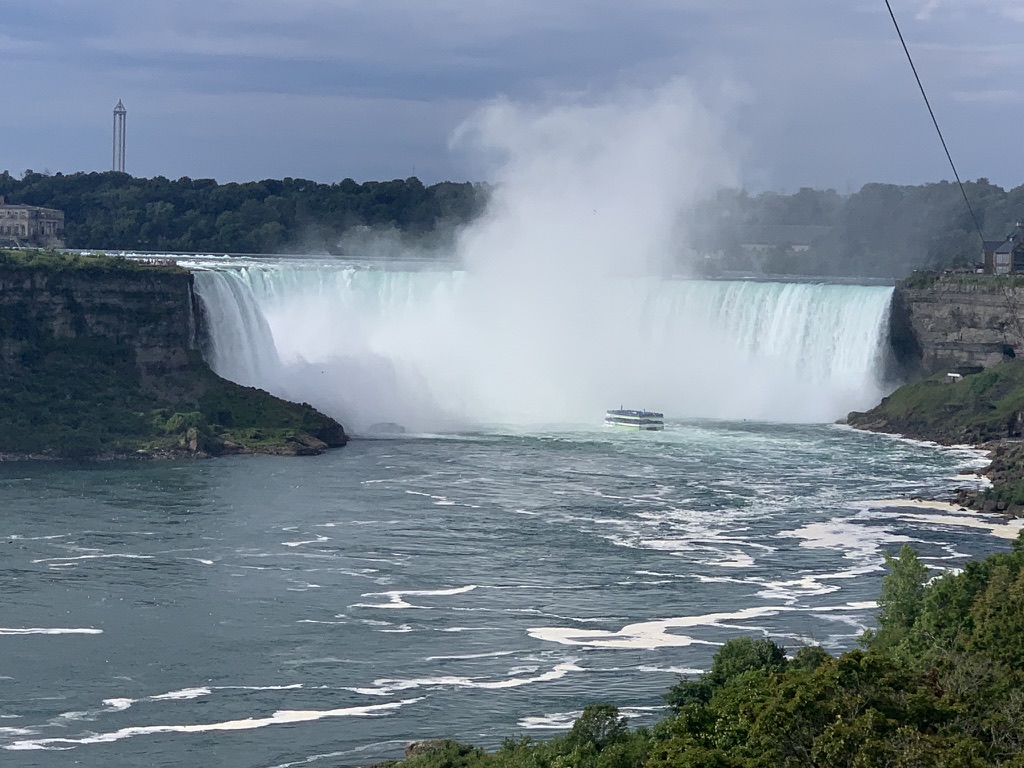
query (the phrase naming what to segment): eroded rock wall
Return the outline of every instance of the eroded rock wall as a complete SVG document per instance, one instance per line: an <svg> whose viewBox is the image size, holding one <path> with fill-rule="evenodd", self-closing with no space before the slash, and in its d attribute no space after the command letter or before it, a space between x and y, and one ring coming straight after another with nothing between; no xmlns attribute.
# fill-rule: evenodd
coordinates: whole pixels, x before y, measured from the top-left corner
<svg viewBox="0 0 1024 768"><path fill-rule="evenodd" d="M916 277L899 284L894 291L891 318L891 342L896 359L907 376L926 375L943 371L972 372L1024 354L1024 286L1016 286L1010 279L981 275L949 275L936 277L929 281Z"/></svg>
<svg viewBox="0 0 1024 768"><path fill-rule="evenodd" d="M98 271L82 269L59 271L18 267L0 268L0 361L14 365L26 348L32 348L41 337L64 339L99 337L129 345L135 352L136 364L144 385L159 391L162 380L191 372L189 353L196 348L192 284L192 275L185 271L173 269Z"/></svg>

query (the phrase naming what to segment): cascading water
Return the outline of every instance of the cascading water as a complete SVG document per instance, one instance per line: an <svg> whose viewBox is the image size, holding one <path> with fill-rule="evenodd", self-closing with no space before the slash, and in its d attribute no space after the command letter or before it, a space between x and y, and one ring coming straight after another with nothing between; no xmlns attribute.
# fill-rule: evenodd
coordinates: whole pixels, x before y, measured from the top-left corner
<svg viewBox="0 0 1024 768"><path fill-rule="evenodd" d="M199 293L203 308L203 324L205 328L206 356L217 373L225 378L247 386L265 387L274 380L281 367L272 333L262 312L253 300L250 288L226 271L204 271L199 283L202 287Z"/></svg>
<svg viewBox="0 0 1024 768"><path fill-rule="evenodd" d="M876 402L883 392L886 329L891 288L844 285L584 277L576 286L537 275L535 283L516 286L465 271L391 271L324 264L295 267L284 264L197 271L196 288L205 308L209 363L221 375L292 399L309 402L340 419L357 433L379 422L397 423L415 431L453 430L499 424L523 426L599 423L606 407L653 407L670 417L699 417L797 422L829 421Z"/></svg>

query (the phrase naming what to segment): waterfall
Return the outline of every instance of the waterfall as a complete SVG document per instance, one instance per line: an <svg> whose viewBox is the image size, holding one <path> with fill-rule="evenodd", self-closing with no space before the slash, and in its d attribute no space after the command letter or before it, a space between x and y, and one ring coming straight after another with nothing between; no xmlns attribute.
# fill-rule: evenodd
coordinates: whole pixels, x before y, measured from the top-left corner
<svg viewBox="0 0 1024 768"><path fill-rule="evenodd" d="M273 390L281 367L273 335L264 315L254 300L251 289L230 271L201 270L196 277L196 292L200 300L204 349L204 354L209 364L220 376L244 385Z"/></svg>
<svg viewBox="0 0 1024 768"><path fill-rule="evenodd" d="M547 279L543 273L514 284L459 270L406 271L284 263L197 270L195 287L203 305L209 363L222 376L293 399L310 402L358 431L378 422L395 422L418 431L495 424L531 425L599 422L606 407L652 407L671 417L743 418L793 422L830 421L874 404L883 395L888 312L892 288L874 286L582 276L576 283Z"/></svg>

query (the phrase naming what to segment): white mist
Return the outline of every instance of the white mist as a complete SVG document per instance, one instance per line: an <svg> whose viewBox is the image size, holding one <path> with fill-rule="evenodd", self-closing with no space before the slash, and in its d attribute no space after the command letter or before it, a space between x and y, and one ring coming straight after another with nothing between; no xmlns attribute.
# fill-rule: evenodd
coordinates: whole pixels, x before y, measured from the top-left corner
<svg viewBox="0 0 1024 768"><path fill-rule="evenodd" d="M665 279L681 265L680 212L734 178L718 121L700 104L684 81L652 91L623 93L598 101L582 99L541 108L498 101L462 127L458 139L498 162L496 190L484 217L460 236L457 254L464 270L402 274L332 269L252 271L231 278L244 281L272 332L280 367L269 375L261 355L238 355L237 343L220 343L236 357L214 353L214 368L232 378L318 405L358 432L377 422L396 422L416 432L495 424L528 425L600 422L606 407L646 407L672 415L824 422L871 403L879 394L880 352L889 291L859 287L709 283Z"/></svg>

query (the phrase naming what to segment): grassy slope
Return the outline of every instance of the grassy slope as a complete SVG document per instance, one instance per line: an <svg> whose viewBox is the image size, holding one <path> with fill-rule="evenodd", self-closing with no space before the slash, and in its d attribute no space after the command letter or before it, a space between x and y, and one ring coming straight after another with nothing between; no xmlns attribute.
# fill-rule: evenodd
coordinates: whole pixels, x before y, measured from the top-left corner
<svg viewBox="0 0 1024 768"><path fill-rule="evenodd" d="M850 413L848 423L856 427L949 444L985 445L993 450L993 461L988 473L995 486L978 497L965 496L961 501L990 509L1024 510L1024 443L1019 442L1024 436L1024 361L1015 360L998 365L950 384L942 373L899 389L870 411Z"/></svg>
<svg viewBox="0 0 1024 768"><path fill-rule="evenodd" d="M902 387L883 400L879 406L865 413L850 413L849 421L852 425L879 429L946 444L965 443L975 444L1020 436L1020 427L1017 423L1018 416L1024 412L1024 361L1011 361L963 378L956 383L947 383L945 374L937 374L919 382Z"/></svg>

